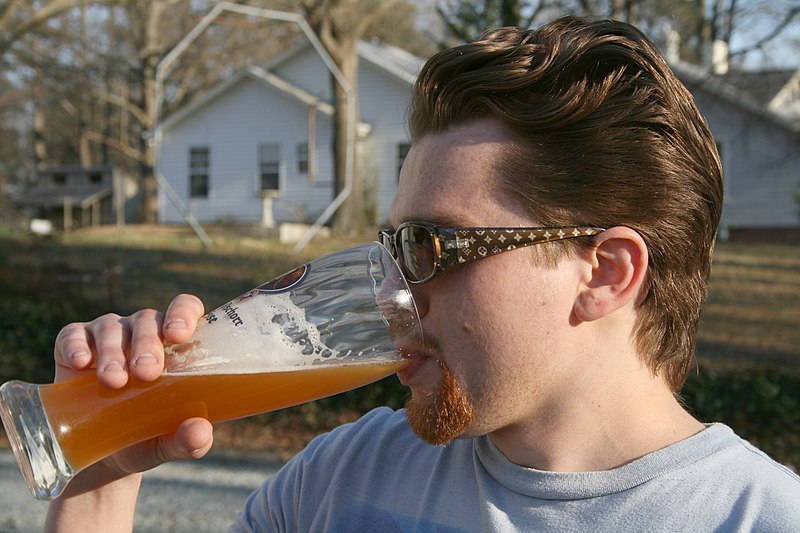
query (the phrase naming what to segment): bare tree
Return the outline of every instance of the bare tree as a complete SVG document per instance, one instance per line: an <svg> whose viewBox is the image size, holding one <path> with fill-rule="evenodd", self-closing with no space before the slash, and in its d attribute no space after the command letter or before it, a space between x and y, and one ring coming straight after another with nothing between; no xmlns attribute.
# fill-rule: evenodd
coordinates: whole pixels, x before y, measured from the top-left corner
<svg viewBox="0 0 800 533"><path fill-rule="evenodd" d="M0 57L18 40L59 15L79 7L93 5L109 5L126 2L127 0L4 0L0 2Z"/></svg>
<svg viewBox="0 0 800 533"><path fill-rule="evenodd" d="M0 17L16 21L15 31L0 32L0 41L9 45L5 50L7 68L14 69L16 78L29 85L34 106L35 158L40 168L53 164L79 164L113 163L138 176L144 199L140 216L142 222L155 222L157 215L157 188L154 176L154 154L148 135L156 125L155 69L161 59L196 23L199 16L185 0L139 0L96 2L86 0L69 3L60 0L51 2L31 2L0 4ZM271 55L282 49L265 39L267 35L285 36L285 31L268 28L242 32L240 27L251 23L240 19L222 22L209 31L179 66L169 88L170 99L166 107L168 111L186 103L244 64L265 59L264 49Z"/></svg>
<svg viewBox="0 0 800 533"><path fill-rule="evenodd" d="M501 26L516 26L522 28L529 27L540 18L541 14L551 8L556 7L556 2L544 0L527 1L523 0L446 0L437 2L436 11L444 24L447 35L443 45L449 40L453 40L465 42L471 40L486 29Z"/></svg>
<svg viewBox="0 0 800 533"><path fill-rule="evenodd" d="M8 185L13 185L31 171L30 160L26 161L23 155L28 149L29 137L28 132L24 126L26 96L25 91L4 78L0 77L0 194L4 193Z"/></svg>
<svg viewBox="0 0 800 533"><path fill-rule="evenodd" d="M735 42L739 43L730 53L730 58L734 59L765 50L770 44L800 24L800 5L794 0L696 0L682 2L667 0L511 0L504 2L497 0L437 0L436 5L449 39L467 41L487 28L500 25L530 26L556 16L569 13L622 20L638 26L658 42L666 25L681 31L682 58L696 63L709 64L712 60L712 49L714 41L720 41L730 46ZM517 10L503 10L506 3L514 4ZM503 13L519 15L504 19Z"/></svg>
<svg viewBox="0 0 800 533"><path fill-rule="evenodd" d="M357 91L359 62L357 42L364 37L371 24L388 14L399 5L399 0L301 0L304 15L351 88ZM356 161L355 142L348 147L347 130L347 115L349 111L355 117L359 116L357 94L354 103L355 109L348 111L346 95L339 83L334 83L334 121L335 181L337 194L345 187L345 164L348 149L353 151L349 157ZM333 225L336 232L344 234L359 234L369 228L373 222L368 220L364 203L362 180L357 165L353 165L351 193L335 214Z"/></svg>

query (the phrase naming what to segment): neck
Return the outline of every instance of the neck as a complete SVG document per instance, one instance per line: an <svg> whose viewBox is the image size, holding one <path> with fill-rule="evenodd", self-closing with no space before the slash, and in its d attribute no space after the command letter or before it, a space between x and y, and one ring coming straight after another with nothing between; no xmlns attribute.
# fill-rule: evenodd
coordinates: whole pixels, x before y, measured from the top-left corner
<svg viewBox="0 0 800 533"><path fill-rule="evenodd" d="M500 429L489 435L493 442L513 463L541 470L567 472L607 470L621 466L643 456L691 436L705 428L702 424L686 412L665 383L637 363L633 368L622 369L614 365L605 372L593 371L591 378L573 380L572 386L530 418Z"/></svg>

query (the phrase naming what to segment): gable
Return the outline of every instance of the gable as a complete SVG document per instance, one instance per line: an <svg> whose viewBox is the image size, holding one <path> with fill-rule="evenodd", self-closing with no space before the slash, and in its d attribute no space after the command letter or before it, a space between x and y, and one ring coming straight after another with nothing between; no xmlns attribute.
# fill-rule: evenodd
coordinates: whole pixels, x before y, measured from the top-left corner
<svg viewBox="0 0 800 533"><path fill-rule="evenodd" d="M721 99L741 112L753 115L789 132L800 132L800 119L787 114L778 113L769 108L755 97L744 90L727 82L723 77L714 75L702 68L682 61L678 61L670 65L677 76L693 94L702 93L713 99Z"/></svg>
<svg viewBox="0 0 800 533"><path fill-rule="evenodd" d="M361 73L368 69L373 75L373 79L382 78L388 83L407 93L414 82L423 64L424 60L399 48L374 42L369 43L360 40L358 44L359 62L359 94L370 90L372 84L366 83ZM309 43L305 43L290 50L266 66L266 70L274 72L294 85L301 87L322 100L331 101L331 76L323 60Z"/></svg>
<svg viewBox="0 0 800 533"><path fill-rule="evenodd" d="M251 67L212 88L200 98L184 106L169 116L161 125L162 130L166 132L176 127L182 122L201 112L208 107L213 107L246 84L253 83L261 87L268 94L286 101L287 105L296 105L304 108L315 107L324 114L332 117L333 109L331 105L317 98L300 88L258 67Z"/></svg>
<svg viewBox="0 0 800 533"><path fill-rule="evenodd" d="M774 111L781 111L800 119L800 69L798 69L769 103L769 108Z"/></svg>

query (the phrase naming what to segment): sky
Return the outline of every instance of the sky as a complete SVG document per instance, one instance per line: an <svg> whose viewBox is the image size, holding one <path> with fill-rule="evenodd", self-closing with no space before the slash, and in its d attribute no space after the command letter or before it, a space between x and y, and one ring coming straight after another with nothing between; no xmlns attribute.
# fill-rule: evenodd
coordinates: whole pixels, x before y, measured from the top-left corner
<svg viewBox="0 0 800 533"><path fill-rule="evenodd" d="M738 0L738 9L743 13L737 22L738 28L731 43L730 49L732 53L747 48L751 48L753 43L768 35L790 10L800 8L800 0ZM750 52L746 57L744 68L753 69L800 68L800 14L798 14L790 25L786 27L782 33L762 50ZM437 18L433 6L442 0L418 0L416 3L421 26L434 27L438 26L433 21Z"/></svg>

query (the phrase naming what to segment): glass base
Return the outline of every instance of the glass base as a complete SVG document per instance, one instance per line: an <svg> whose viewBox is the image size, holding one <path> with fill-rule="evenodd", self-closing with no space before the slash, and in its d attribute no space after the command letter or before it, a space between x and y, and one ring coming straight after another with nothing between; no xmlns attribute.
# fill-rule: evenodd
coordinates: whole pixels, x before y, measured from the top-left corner
<svg viewBox="0 0 800 533"><path fill-rule="evenodd" d="M50 500L59 496L75 472L66 460L50 425L40 399L39 386L19 381L11 381L0 386L0 415L16 459L25 480L34 497L40 500Z"/></svg>

